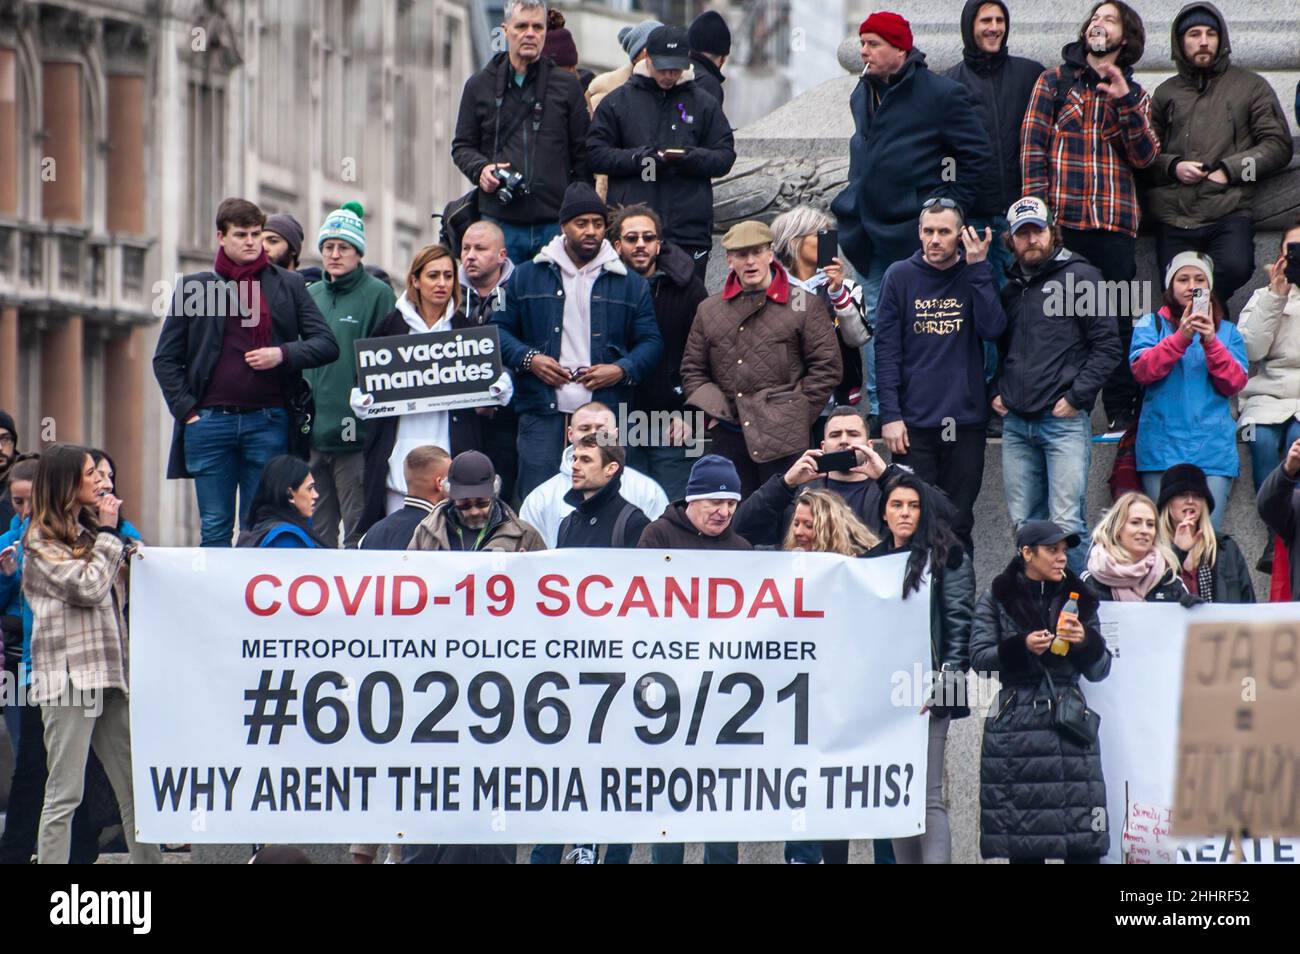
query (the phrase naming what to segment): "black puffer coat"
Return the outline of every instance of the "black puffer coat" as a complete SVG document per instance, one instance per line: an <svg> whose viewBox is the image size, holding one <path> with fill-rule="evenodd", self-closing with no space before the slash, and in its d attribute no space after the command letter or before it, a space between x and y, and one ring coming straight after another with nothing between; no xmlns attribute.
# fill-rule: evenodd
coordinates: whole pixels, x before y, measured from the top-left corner
<svg viewBox="0 0 1300 954"><path fill-rule="evenodd" d="M985 724L981 756L981 855L986 858L1084 858L1105 855L1109 841L1108 826L1095 824L1107 805L1099 744L1085 748L1061 736L1053 727L1045 668L1058 691L1078 685L1080 675L1093 683L1106 678L1112 661L1100 631L1097 598L1069 570L1061 583L1034 582L1025 577L1023 560L1017 555L978 600L971 640L971 665L977 672L997 672L1002 688ZM1037 657L1028 651L1024 636L1037 629L1055 630L1056 621L1071 592L1079 593L1079 617L1086 631L1085 640L1063 657L1047 652Z"/></svg>
<svg viewBox="0 0 1300 954"><path fill-rule="evenodd" d="M1252 604L1257 601L1250 570L1245 558L1235 541L1227 535L1219 535L1217 539L1217 554L1215 564L1211 570L1212 582L1212 603ZM1175 545L1172 550L1179 559L1185 561L1188 554Z"/></svg>
<svg viewBox="0 0 1300 954"><path fill-rule="evenodd" d="M1145 602L1177 602L1186 607L1191 607L1202 601L1190 594L1180 577L1171 569L1166 569L1165 573L1157 584L1148 591L1144 599ZM1112 587L1093 577L1090 572L1085 571L1082 581L1092 595L1101 602L1117 601Z"/></svg>

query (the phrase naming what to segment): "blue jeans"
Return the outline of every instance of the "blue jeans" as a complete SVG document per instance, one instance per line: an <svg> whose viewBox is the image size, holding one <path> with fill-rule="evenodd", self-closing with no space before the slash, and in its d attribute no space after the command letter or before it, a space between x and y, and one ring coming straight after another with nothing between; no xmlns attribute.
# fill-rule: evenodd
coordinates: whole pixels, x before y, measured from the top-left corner
<svg viewBox="0 0 1300 954"><path fill-rule="evenodd" d="M559 472L560 464L565 445L566 415L558 413L546 414L526 414L519 414L517 444L519 463L517 486L520 502L524 500L531 491Z"/></svg>
<svg viewBox="0 0 1300 954"><path fill-rule="evenodd" d="M877 307L885 270L891 263L878 256L873 259L866 275L860 275L859 280L862 286L864 303L868 323L874 330ZM874 343L874 338L861 347L864 381L869 402L869 413L874 416L879 414L878 392L876 386Z"/></svg>
<svg viewBox="0 0 1300 954"><path fill-rule="evenodd" d="M530 864L561 864L564 845L549 844L535 846L530 855ZM610 844L606 848L603 864L629 864L632 850L632 844ZM589 848L598 854L599 846L594 844L573 846Z"/></svg>
<svg viewBox="0 0 1300 954"><path fill-rule="evenodd" d="M1254 424L1254 439L1249 441L1252 466L1253 486L1257 494L1268 474L1277 467L1293 442L1300 438L1300 421L1292 418L1284 422L1275 424Z"/></svg>
<svg viewBox="0 0 1300 954"><path fill-rule="evenodd" d="M562 232L558 223L525 225L506 222L485 214L481 218L495 223L500 227L505 237L505 245L509 259L516 264L520 264L533 258L539 250ZM485 197L480 194L480 202Z"/></svg>
<svg viewBox="0 0 1300 954"><path fill-rule="evenodd" d="M197 410L198 420L184 426L184 450L186 467L193 476L201 523L201 546L230 548L235 518L236 492L238 488L241 530L247 527L248 510L264 467L274 457L288 452L288 413L282 408L259 409L236 413L205 408Z"/></svg>
<svg viewBox="0 0 1300 954"><path fill-rule="evenodd" d="M1047 410L1040 419L1031 420L1009 412L1003 419L1003 477L1006 502L1014 531L1029 520L1051 520L1067 532L1080 534L1080 543L1068 551L1068 567L1076 574L1083 573L1088 548L1086 518L1087 512L1087 487L1091 453L1091 428L1089 416L1081 412L1072 418L1054 418Z"/></svg>
<svg viewBox="0 0 1300 954"><path fill-rule="evenodd" d="M985 228L991 229L992 239L987 258L994 271L995 282L999 291L1004 287L1007 281L1006 269L1010 266L1015 257L1005 245L1004 238L1010 228L1004 215L995 215L986 217L973 217L967 222L982 238ZM984 355L984 379L986 383L991 382L996 375L998 363L997 343L985 340L982 344Z"/></svg>
<svg viewBox="0 0 1300 954"><path fill-rule="evenodd" d="M1211 523L1217 535L1221 531L1234 477L1207 475L1207 484L1214 501L1214 508L1211 514ZM1139 474L1145 494L1158 503L1160 485L1163 472L1146 471Z"/></svg>
<svg viewBox="0 0 1300 954"><path fill-rule="evenodd" d="M738 864L738 843L705 843L703 864ZM684 843L666 843L651 846L652 864L682 864L684 859Z"/></svg>
<svg viewBox="0 0 1300 954"><path fill-rule="evenodd" d="M670 501L683 499L693 464L699 459L699 455L693 457L687 456L687 452L696 448L663 446L639 447L627 448L627 462L629 466L650 477L658 483Z"/></svg>

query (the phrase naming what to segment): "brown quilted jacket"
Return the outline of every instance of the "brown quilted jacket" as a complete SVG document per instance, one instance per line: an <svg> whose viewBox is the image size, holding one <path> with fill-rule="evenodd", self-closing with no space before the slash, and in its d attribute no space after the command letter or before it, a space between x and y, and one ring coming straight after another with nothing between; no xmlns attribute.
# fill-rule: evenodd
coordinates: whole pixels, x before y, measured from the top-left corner
<svg viewBox="0 0 1300 954"><path fill-rule="evenodd" d="M752 459L762 463L809 448L809 430L842 377L842 364L833 319L818 297L791 286L783 267L774 263L774 277L766 293L743 292L733 271L722 293L702 301L692 326L680 368L687 403L713 417L741 427Z"/></svg>

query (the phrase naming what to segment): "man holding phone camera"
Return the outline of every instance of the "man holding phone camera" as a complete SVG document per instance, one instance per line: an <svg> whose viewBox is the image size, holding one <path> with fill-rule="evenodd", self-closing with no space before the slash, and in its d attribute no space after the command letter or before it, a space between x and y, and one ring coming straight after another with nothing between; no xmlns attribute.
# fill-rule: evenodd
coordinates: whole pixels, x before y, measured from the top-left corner
<svg viewBox="0 0 1300 954"><path fill-rule="evenodd" d="M1156 184L1150 194L1150 209L1156 220L1157 254L1161 273L1179 251L1207 253L1215 262L1216 292L1224 306L1254 272L1254 231L1252 201L1260 180L1286 167L1293 155L1292 137L1278 97L1264 77L1231 63L1227 22L1211 3L1194 3L1184 7L1173 23L1171 42L1178 73L1158 86L1152 98L1151 120L1163 149L1153 168Z"/></svg>
<svg viewBox="0 0 1300 954"><path fill-rule="evenodd" d="M673 26L657 27L646 42L646 58L634 65L632 79L606 96L595 110L586 144L591 170L609 175L607 201L614 207L644 202L657 212L664 222L663 238L692 254L696 275L703 280L712 243L713 205L712 179L728 174L736 160L732 130L717 100L696 84L689 57L690 45L687 30Z"/></svg>
<svg viewBox="0 0 1300 954"><path fill-rule="evenodd" d="M531 259L559 230L555 222L566 187L574 181L590 182L585 145L589 120L583 89L577 76L558 68L542 52L546 35L547 8L543 0L507 0L502 27L507 46L466 82L461 98L452 145L452 161L477 188L478 214L502 227L509 259L518 264Z"/></svg>

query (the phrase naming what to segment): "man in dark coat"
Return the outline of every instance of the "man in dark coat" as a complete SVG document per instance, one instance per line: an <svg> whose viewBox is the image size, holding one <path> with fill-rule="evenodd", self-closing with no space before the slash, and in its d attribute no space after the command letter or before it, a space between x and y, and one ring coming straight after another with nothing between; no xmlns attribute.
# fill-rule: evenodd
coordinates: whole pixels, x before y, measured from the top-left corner
<svg viewBox="0 0 1300 954"><path fill-rule="evenodd" d="M1171 50L1177 73L1157 87L1151 101L1151 122L1163 150L1151 169L1156 186L1147 198L1156 226L1158 272L1163 274L1176 253L1190 250L1209 255L1214 261L1215 293L1224 304L1250 279L1255 267L1253 200L1260 180L1286 167L1294 154L1291 133L1276 93L1261 75L1232 64L1227 22L1213 4L1201 2L1183 6L1171 26Z"/></svg>
<svg viewBox="0 0 1300 954"><path fill-rule="evenodd" d="M650 521L642 511L620 494L620 482L627 455L621 446L607 441L603 435L593 434L582 438L575 448L572 476L573 488L564 498L565 502L576 509L561 521L556 548L588 547L609 548L635 548Z"/></svg>
<svg viewBox="0 0 1300 954"><path fill-rule="evenodd" d="M1010 12L1002 0L967 0L961 14L963 61L946 71L944 75L962 84L968 91L989 140L990 154L975 201L968 210L968 222L979 232L990 226L994 236L989 257L999 289L1006 281L1005 271L1012 259L1002 240L1008 229L1004 212L1021 194L1020 147L1021 125L1034 85L1046 67L1035 60L1009 55Z"/></svg>
<svg viewBox="0 0 1300 954"><path fill-rule="evenodd" d="M559 232L556 219L566 187L574 181L590 182L585 144L589 120L583 88L577 76L557 67L549 57L542 56L548 11L543 0L510 0L503 27L507 48L467 81L462 94L452 146L452 161L477 188L479 214L497 223L505 234L508 257L517 264L528 260ZM520 175L523 180L504 193L499 174Z"/></svg>
<svg viewBox="0 0 1300 954"><path fill-rule="evenodd" d="M160 332L153 360L154 373L175 422L166 476L170 479L194 478L204 546L230 547L235 516L236 490L239 494L242 526L266 461L291 451L306 458L308 448L301 434L291 434L291 415L303 387L302 370L332 364L339 356L338 342L308 293L302 275L271 265L260 241L266 217L254 203L229 197L216 210L218 251L214 270L187 275L174 293Z"/></svg>
<svg viewBox="0 0 1300 954"><path fill-rule="evenodd" d="M607 199L611 207L643 202L654 208L664 222L664 237L692 254L696 272L703 279L712 243L713 215L712 179L728 174L736 160L733 135L719 102L684 75L690 65L687 32L674 26L657 27L646 43L647 58L635 66L630 80L604 98L596 109L586 144L591 171L609 175Z"/></svg>
<svg viewBox="0 0 1300 954"><path fill-rule="evenodd" d="M18 454L18 431L13 417L6 411L0 409L0 530L7 530L14 514L9 488L9 473Z"/></svg>
<svg viewBox="0 0 1300 954"><path fill-rule="evenodd" d="M874 316L885 271L892 262L904 260L919 248L915 225L923 200L936 195L953 199L965 209L974 203L989 157L989 142L965 86L928 70L923 52L914 48L909 23L896 13L877 11L860 24L864 70L850 100L856 130L850 140L850 162L847 187L832 201L831 210L838 220L840 245L861 279L868 315ZM873 342L863 346L871 416L880 414L875 378Z"/></svg>
<svg viewBox="0 0 1300 954"><path fill-rule="evenodd" d="M359 549L384 550L407 550L418 525L432 513L435 506L446 499L445 484L451 460L449 453L445 449L432 445L422 445L408 452L403 463L407 491L402 507L376 522L365 534L360 543Z"/></svg>
<svg viewBox="0 0 1300 954"><path fill-rule="evenodd" d="M731 33L725 19L716 10L706 10L695 19L689 27L690 57L695 73L696 83L700 88L714 96L720 107L724 105L724 84L726 79L722 72L731 51Z"/></svg>
<svg viewBox="0 0 1300 954"><path fill-rule="evenodd" d="M681 497L704 434L693 433L686 409L680 366L698 306L709 296L703 282L696 273L690 254L663 239L663 223L655 211L642 203L617 209L610 226L611 240L623 263L649 281L655 314L664 343L663 358L634 390L635 410L651 418L668 419L670 434L658 434L658 440L643 440L629 447L628 458L632 466L657 482L672 501Z"/></svg>

